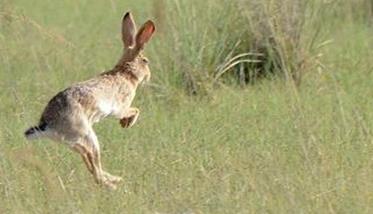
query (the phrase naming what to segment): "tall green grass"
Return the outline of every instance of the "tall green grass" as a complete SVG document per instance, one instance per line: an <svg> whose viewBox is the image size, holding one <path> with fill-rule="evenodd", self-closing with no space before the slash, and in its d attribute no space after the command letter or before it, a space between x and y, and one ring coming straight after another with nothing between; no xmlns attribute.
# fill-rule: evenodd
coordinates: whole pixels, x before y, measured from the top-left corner
<svg viewBox="0 0 373 214"><path fill-rule="evenodd" d="M238 83L242 85L255 82L259 78L264 77L271 78L281 76L299 86L304 72L318 65L317 59L320 54L320 48L326 41L322 39L319 32L321 23L318 17L322 12L323 4L310 2L289 0L283 1L262 1L240 0L228 1L208 0L203 2L197 1L182 2L178 1L156 1L154 9L161 28L160 41L167 41L166 47L161 43L162 48L157 47L157 51L162 50L167 53L175 54L159 54L161 62L170 62L159 69L175 72L173 81L166 80L166 82L174 82L178 86L183 86L189 94L202 94L211 93L220 83Z"/></svg>
<svg viewBox="0 0 373 214"><path fill-rule="evenodd" d="M279 1L216 1L101 1L81 0L50 1L2 0L0 7L0 213L371 213L373 208L373 167L372 132L373 124L371 79L373 69L371 1L320 1L298 5L292 0ZM115 120L104 120L95 127L102 146L103 167L111 173L123 176L124 182L117 191L112 192L95 185L78 155L58 144L45 140L28 143L23 137L23 131L37 121L42 109L52 95L72 83L89 78L112 66L121 54L120 27L121 16L128 10L132 11L138 24L151 17L156 20L157 34L146 48L152 72L152 83L140 89L134 105L141 109L140 119L132 129L123 130ZM297 80L292 78L298 71L302 77L302 84L294 91ZM259 81L257 73L261 70L271 73ZM197 97L188 94L203 95Z"/></svg>

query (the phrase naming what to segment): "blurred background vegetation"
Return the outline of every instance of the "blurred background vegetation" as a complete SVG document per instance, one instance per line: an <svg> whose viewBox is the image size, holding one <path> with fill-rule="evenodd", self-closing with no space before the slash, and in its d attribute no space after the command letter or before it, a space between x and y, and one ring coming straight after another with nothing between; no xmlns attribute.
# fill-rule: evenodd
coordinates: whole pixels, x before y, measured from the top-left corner
<svg viewBox="0 0 373 214"><path fill-rule="evenodd" d="M0 213L293 213L371 213L373 208L373 134L373 93L371 89L373 74L373 2L369 0L300 0L187 0L132 0L122 1L60 0L0 0ZM57 92L75 82L87 79L115 65L121 53L120 24L123 13L131 10L138 25L151 18L156 21L157 33L145 50L151 64L152 82L139 90L135 103L142 111L138 125L128 130L122 130L115 120L105 120L96 127L103 149L104 167L124 177L124 184L120 190L113 192L97 187L89 176L77 155L59 145L43 140L28 144L21 133L29 126L35 124L45 104Z"/></svg>

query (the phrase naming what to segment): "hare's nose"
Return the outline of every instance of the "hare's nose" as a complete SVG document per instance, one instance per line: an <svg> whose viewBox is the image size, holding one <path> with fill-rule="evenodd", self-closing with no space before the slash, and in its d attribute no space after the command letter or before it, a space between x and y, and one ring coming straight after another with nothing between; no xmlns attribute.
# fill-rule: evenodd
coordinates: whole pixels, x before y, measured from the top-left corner
<svg viewBox="0 0 373 214"><path fill-rule="evenodd" d="M150 61L146 58L142 58L142 62L146 64L150 63L148 62Z"/></svg>

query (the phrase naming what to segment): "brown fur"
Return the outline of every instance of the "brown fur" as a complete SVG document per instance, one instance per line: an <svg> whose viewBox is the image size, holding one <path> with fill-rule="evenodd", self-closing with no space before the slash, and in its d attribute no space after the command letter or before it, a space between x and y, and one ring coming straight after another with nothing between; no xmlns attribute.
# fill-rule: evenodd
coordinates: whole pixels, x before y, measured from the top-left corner
<svg viewBox="0 0 373 214"><path fill-rule="evenodd" d="M115 67L108 71L103 73L96 77L86 81L75 84L60 92L50 100L41 117L39 126L31 128L26 132L26 137L31 138L35 136L43 136L58 141L67 143L72 149L80 154L90 173L92 173L97 183L104 184L109 187L115 189L117 184L122 178L114 176L102 170L99 144L92 125L105 117L110 115L118 118L122 127L129 128L135 123L141 110L130 106L135 96L138 85L143 81L149 80L150 76L150 71L147 64L148 60L142 55L142 51L146 42L148 42L155 30L154 25L152 21L147 21L137 33L135 24L130 13L126 13L123 19L122 26L122 35L125 52Z"/></svg>

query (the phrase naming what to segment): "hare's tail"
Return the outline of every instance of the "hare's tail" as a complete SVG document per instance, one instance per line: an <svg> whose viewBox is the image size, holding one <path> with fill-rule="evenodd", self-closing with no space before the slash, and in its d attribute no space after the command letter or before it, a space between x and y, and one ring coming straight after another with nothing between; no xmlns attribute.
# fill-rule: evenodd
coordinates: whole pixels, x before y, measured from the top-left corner
<svg viewBox="0 0 373 214"><path fill-rule="evenodd" d="M27 139L30 140L36 139L44 136L47 129L47 123L43 122L36 126L32 127L26 130L24 134Z"/></svg>

